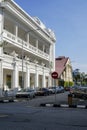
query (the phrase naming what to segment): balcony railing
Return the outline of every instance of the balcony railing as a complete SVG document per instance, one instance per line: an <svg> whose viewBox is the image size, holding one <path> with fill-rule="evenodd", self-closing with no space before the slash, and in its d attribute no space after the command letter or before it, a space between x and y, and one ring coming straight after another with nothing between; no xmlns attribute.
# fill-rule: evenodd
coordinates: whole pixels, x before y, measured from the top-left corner
<svg viewBox="0 0 87 130"><path fill-rule="evenodd" d="M4 37L6 41L6 39L10 41L11 41L11 43L15 45L16 47L16 45L20 47L20 46L23 47L23 49L27 49L29 52L34 53L34 54L49 60L49 55L46 53L45 53L39 49L28 43L24 41L18 37L17 37L11 33L5 30L3 32L3 39ZM22 45L23 45L24 46L22 46Z"/></svg>
<svg viewBox="0 0 87 130"><path fill-rule="evenodd" d="M22 64L21 59L17 57L14 62L14 58L14 57L8 54L3 53L5 54L3 54L4 63L7 63L3 65L9 66L7 65L10 64L10 67L15 63L13 62L18 63L21 67ZM33 62L28 61L31 68L33 67L35 69L36 64ZM39 72L41 69L41 72L43 68L42 65L38 64L37 65L38 70L39 68ZM44 67L45 71L49 72L49 68L48 67ZM26 60L24 60L24 66L26 69Z"/></svg>

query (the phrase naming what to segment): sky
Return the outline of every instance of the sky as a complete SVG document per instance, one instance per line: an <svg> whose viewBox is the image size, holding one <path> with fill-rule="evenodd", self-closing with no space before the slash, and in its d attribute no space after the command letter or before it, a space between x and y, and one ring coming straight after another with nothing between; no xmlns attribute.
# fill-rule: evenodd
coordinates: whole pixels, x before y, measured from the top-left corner
<svg viewBox="0 0 87 130"><path fill-rule="evenodd" d="M48 29L49 28L54 31L56 37L55 52L55 57L62 56L68 57L70 58L73 69L77 69L77 68L81 71L79 72L83 72L87 73L87 34L87 0L14 0L18 5L32 17L33 17L37 16L45 25Z"/></svg>

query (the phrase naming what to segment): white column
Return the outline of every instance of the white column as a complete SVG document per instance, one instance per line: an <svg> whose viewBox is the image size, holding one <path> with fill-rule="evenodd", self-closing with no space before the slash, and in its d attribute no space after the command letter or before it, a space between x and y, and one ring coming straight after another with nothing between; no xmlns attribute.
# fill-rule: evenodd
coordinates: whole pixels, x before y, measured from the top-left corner
<svg viewBox="0 0 87 130"><path fill-rule="evenodd" d="M15 29L15 34L17 38L18 36L18 26L16 24Z"/></svg>
<svg viewBox="0 0 87 130"><path fill-rule="evenodd" d="M53 49L52 47L53 51L53 55L52 59L53 63L53 68L55 71L55 44L53 44Z"/></svg>
<svg viewBox="0 0 87 130"><path fill-rule="evenodd" d="M28 32L27 37L27 42L29 48L29 36L30 36Z"/></svg>
<svg viewBox="0 0 87 130"><path fill-rule="evenodd" d="M49 54L50 58L49 59L49 73L48 82L48 86L52 86L52 81L51 74L53 70L52 65L51 66L53 52L52 49L52 45L50 43Z"/></svg>
<svg viewBox="0 0 87 130"><path fill-rule="evenodd" d="M6 71L4 71L3 78L3 82L4 90L6 90Z"/></svg>
<svg viewBox="0 0 87 130"><path fill-rule="evenodd" d="M3 48L3 47L0 47L0 57L2 60Z"/></svg>
<svg viewBox="0 0 87 130"><path fill-rule="evenodd" d="M18 34L18 27L19 26L15 25L15 32L16 40L17 42Z"/></svg>
<svg viewBox="0 0 87 130"><path fill-rule="evenodd" d="M4 11L3 8L0 8L0 35L2 33L3 29L4 16L2 15L4 14L3 11Z"/></svg>
<svg viewBox="0 0 87 130"><path fill-rule="evenodd" d="M30 71L28 67L27 66L27 70L25 76L25 85L23 86L27 87L25 88L30 87Z"/></svg>
<svg viewBox="0 0 87 130"><path fill-rule="evenodd" d="M53 71L52 65L51 65L53 60L52 59L53 52L52 51L52 45L50 45L49 54L50 58L49 56L49 78L51 78L51 71ZM50 83L49 82L49 84L50 84Z"/></svg>
<svg viewBox="0 0 87 130"><path fill-rule="evenodd" d="M43 45L43 53L45 50L45 45Z"/></svg>
<svg viewBox="0 0 87 130"><path fill-rule="evenodd" d="M12 88L18 88L19 86L19 76L18 67L16 63L13 63L13 67L14 67L12 78L13 79L12 82L13 80L12 84Z"/></svg>
<svg viewBox="0 0 87 130"><path fill-rule="evenodd" d="M38 72L36 72L35 77L35 88L36 88L40 87L38 85L39 80L38 82Z"/></svg>
<svg viewBox="0 0 87 130"><path fill-rule="evenodd" d="M50 45L49 54L50 58L50 62L52 59L52 54L53 56L52 49L52 45Z"/></svg>
<svg viewBox="0 0 87 130"><path fill-rule="evenodd" d="M48 81L48 87L51 87L52 85L52 79L50 75L49 74Z"/></svg>
<svg viewBox="0 0 87 130"><path fill-rule="evenodd" d="M35 66L35 88L40 87L38 86L39 84L38 75L37 66Z"/></svg>
<svg viewBox="0 0 87 130"><path fill-rule="evenodd" d="M3 88L3 72L2 63L2 59L0 59L0 88L4 89Z"/></svg>
<svg viewBox="0 0 87 130"><path fill-rule="evenodd" d="M27 41L29 44L29 33L27 33Z"/></svg>
<svg viewBox="0 0 87 130"><path fill-rule="evenodd" d="M2 47L3 43L3 35L2 37L3 33L3 23L4 21L3 10L4 9L0 8L0 36L1 34L0 39L0 58L3 53L3 45Z"/></svg>
<svg viewBox="0 0 87 130"><path fill-rule="evenodd" d="M36 46L38 52L38 38L36 41Z"/></svg>
<svg viewBox="0 0 87 130"><path fill-rule="evenodd" d="M42 82L42 87L46 87L46 79L44 71L44 67L43 69L43 73Z"/></svg>
<svg viewBox="0 0 87 130"><path fill-rule="evenodd" d="M3 47L0 47L0 88L3 88L3 74L2 61ZM0 34L4 33L3 32L3 19L4 21L3 16L3 10L4 9L0 8ZM1 35L0 37L0 43L1 45L3 41L1 40L3 40ZM1 0L0 1L1 3Z"/></svg>
<svg viewBox="0 0 87 130"><path fill-rule="evenodd" d="M42 87L46 87L46 82L45 75L43 75L43 81L42 79L43 84Z"/></svg>

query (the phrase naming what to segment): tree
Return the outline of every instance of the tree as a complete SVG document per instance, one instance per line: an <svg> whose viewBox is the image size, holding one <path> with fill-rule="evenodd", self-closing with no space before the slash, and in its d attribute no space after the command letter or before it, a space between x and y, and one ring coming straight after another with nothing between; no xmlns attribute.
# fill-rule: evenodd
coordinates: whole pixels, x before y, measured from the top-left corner
<svg viewBox="0 0 87 130"><path fill-rule="evenodd" d="M76 85L78 85L80 81L80 74L79 69L75 69L73 72L73 78Z"/></svg>
<svg viewBox="0 0 87 130"><path fill-rule="evenodd" d="M83 85L87 85L87 74L83 73L85 72L80 72L79 69L75 69L73 72L73 77L75 84L85 86Z"/></svg>

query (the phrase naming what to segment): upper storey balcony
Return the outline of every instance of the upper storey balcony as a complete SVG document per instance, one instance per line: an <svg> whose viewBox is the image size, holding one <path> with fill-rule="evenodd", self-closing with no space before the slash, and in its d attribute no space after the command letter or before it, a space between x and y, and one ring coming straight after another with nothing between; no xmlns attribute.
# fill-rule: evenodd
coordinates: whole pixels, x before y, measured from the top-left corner
<svg viewBox="0 0 87 130"><path fill-rule="evenodd" d="M32 55L32 54L38 57L42 58L46 60L49 60L50 56L50 44L45 41L45 39L40 38L37 34L38 30L39 32L38 28L35 30L31 30L31 29L27 31L26 32L26 28L24 28L22 24L22 27L20 23L16 23L8 18L6 17L4 17L4 24L3 31L2 36L3 34L3 40L6 41L9 45L9 51L13 50L14 49L19 53L20 53L22 48L26 53L27 51L27 56L28 54L28 53Z"/></svg>

